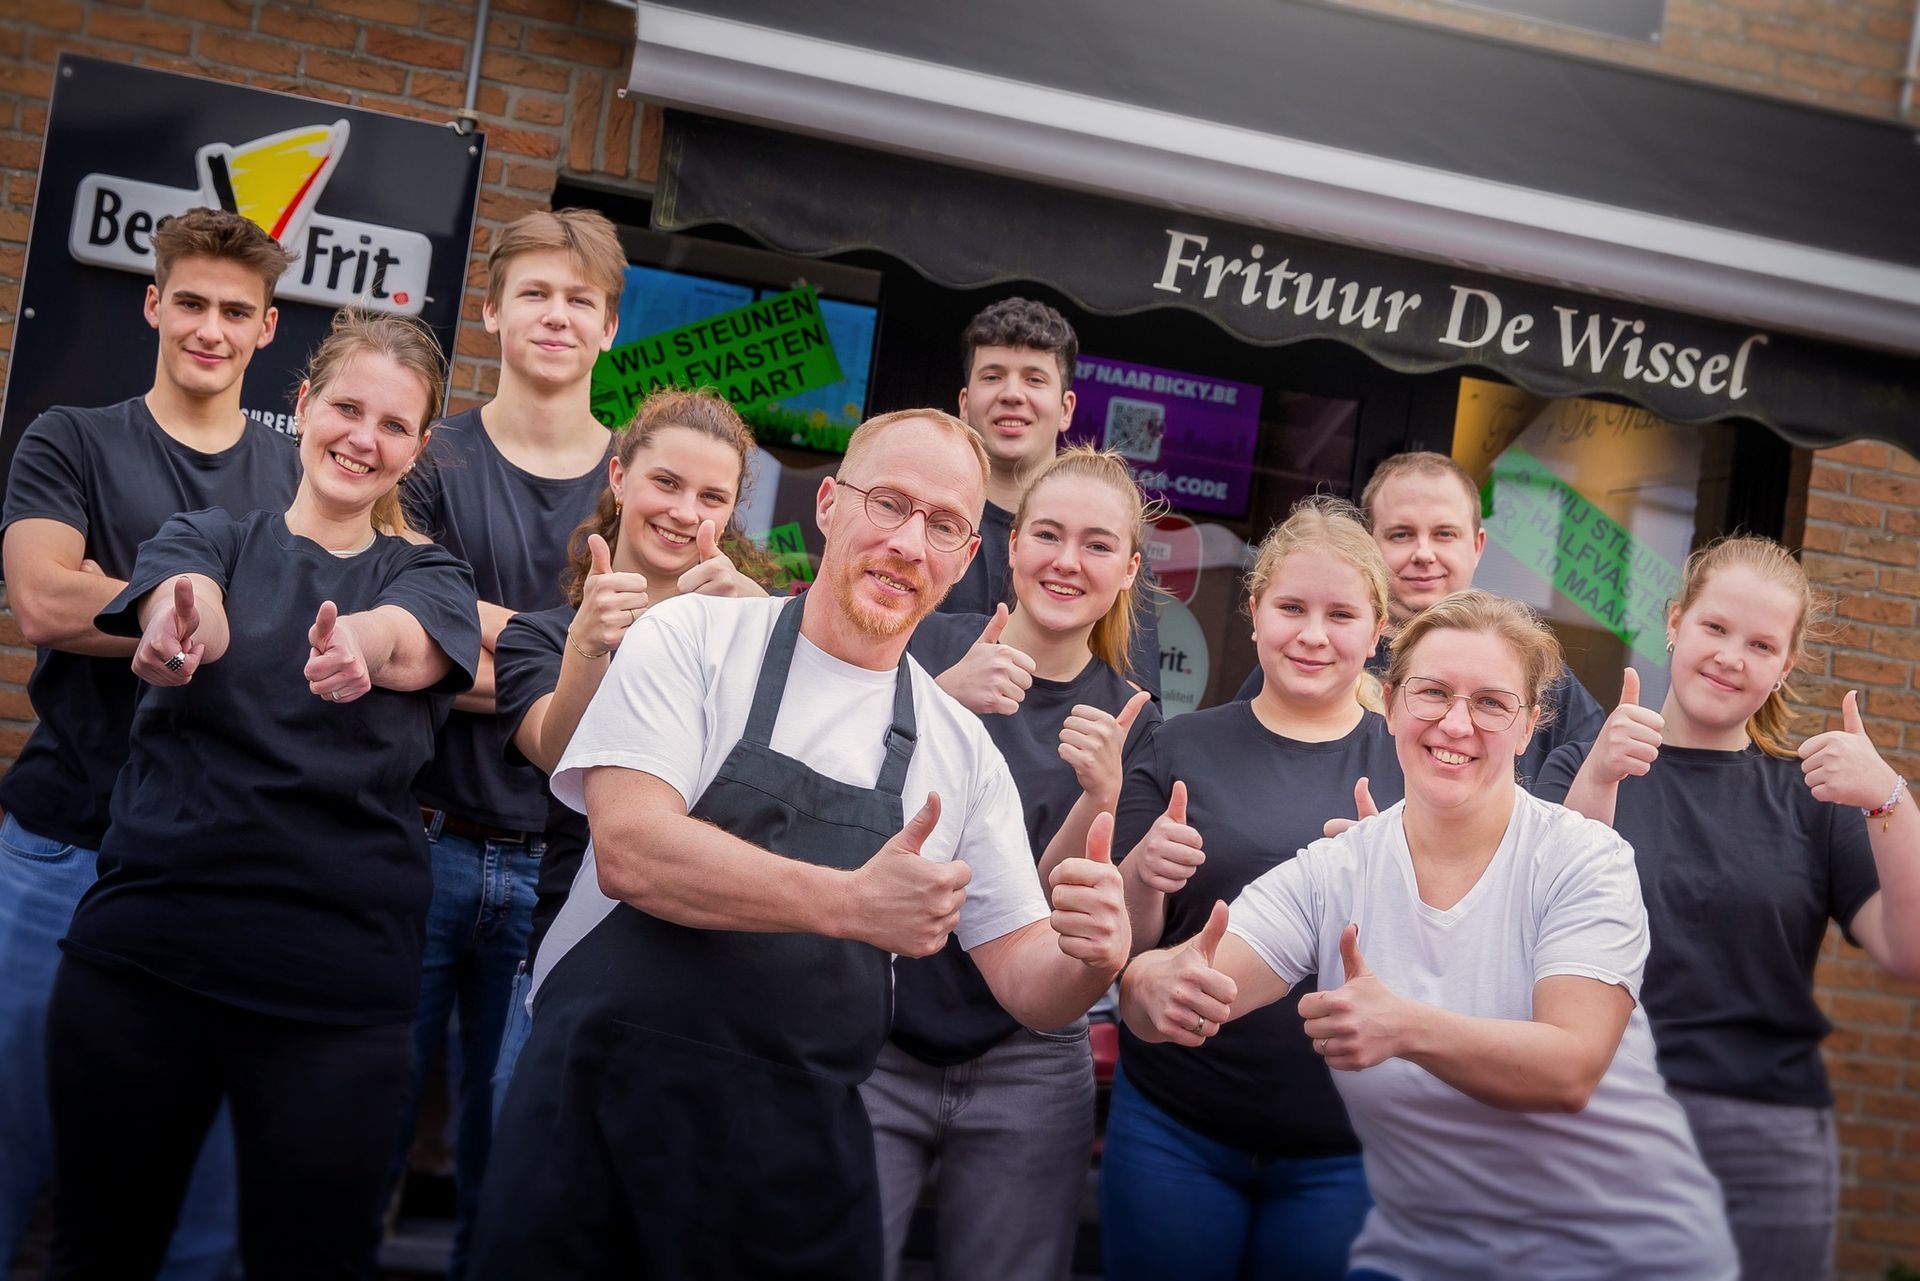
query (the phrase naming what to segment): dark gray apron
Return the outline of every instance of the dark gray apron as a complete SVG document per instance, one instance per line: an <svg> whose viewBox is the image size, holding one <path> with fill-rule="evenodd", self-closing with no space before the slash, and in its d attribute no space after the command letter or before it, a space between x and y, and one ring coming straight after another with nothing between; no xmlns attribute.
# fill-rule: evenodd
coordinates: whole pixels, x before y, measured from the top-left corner
<svg viewBox="0 0 1920 1281"><path fill-rule="evenodd" d="M469 1276L477 1281L582 1278L813 1278L852 1281L881 1275L881 1233L873 1141L856 1086L869 1075L890 1028L890 956L870 945L807 934L753 933L683 928L621 903L562 958L540 988L533 1032L516 1069L494 1140ZM861 866L905 823L901 795L916 737L911 682L904 656L898 670L884 765L870 790L831 779L769 747L804 612L799 600L782 608L763 660L746 729L689 815L788 858L846 870Z"/></svg>

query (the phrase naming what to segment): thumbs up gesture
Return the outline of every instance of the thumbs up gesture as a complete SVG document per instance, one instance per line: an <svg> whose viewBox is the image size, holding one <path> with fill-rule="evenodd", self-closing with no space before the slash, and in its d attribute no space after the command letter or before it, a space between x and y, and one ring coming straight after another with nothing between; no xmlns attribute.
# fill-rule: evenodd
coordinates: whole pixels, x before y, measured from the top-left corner
<svg viewBox="0 0 1920 1281"><path fill-rule="evenodd" d="M941 806L938 794L930 793L920 810L855 873L849 935L884 950L916 958L939 953L957 922L972 871L964 861L925 859L920 851L939 823Z"/></svg>
<svg viewBox="0 0 1920 1281"><path fill-rule="evenodd" d="M1203 929L1181 946L1143 954L1127 967L1121 982L1121 1014L1128 1026L1140 1039L1151 1042L1167 1041L1189 1047L1202 1046L1232 1015L1232 1004L1238 994L1234 979L1212 967L1230 919L1227 903L1217 900Z"/></svg>
<svg viewBox="0 0 1920 1281"><path fill-rule="evenodd" d="M1194 873L1205 861L1201 833L1187 823L1187 788L1183 781L1176 780L1172 785L1168 806L1125 860L1146 888L1162 894L1173 894L1182 890Z"/></svg>
<svg viewBox="0 0 1920 1281"><path fill-rule="evenodd" d="M1018 710L1032 682L1037 665L1031 657L1022 651L998 642L1009 616L1005 603L999 605L977 640L962 659L937 677L937 683L950 695L979 715L1010 715Z"/></svg>
<svg viewBox="0 0 1920 1281"><path fill-rule="evenodd" d="M682 594L699 594L730 597L765 596L767 591L737 570L733 563L718 546L718 528L714 520L702 520L696 535L697 563L678 577L677 590Z"/></svg>
<svg viewBox="0 0 1920 1281"><path fill-rule="evenodd" d="M1096 815L1088 831L1085 857L1070 857L1057 864L1049 878L1053 908L1052 923L1061 952L1110 976L1119 972L1131 952L1131 935L1121 876L1113 864L1111 852L1114 817L1109 811Z"/></svg>
<svg viewBox="0 0 1920 1281"><path fill-rule="evenodd" d="M1370 794L1368 777L1363 776L1357 780L1354 791L1356 818L1350 819L1338 817L1327 820L1323 826L1323 837L1332 838L1357 825L1358 821L1378 815L1379 811Z"/></svg>
<svg viewBox="0 0 1920 1281"><path fill-rule="evenodd" d="M1664 719L1656 710L1640 706L1640 679L1636 670L1628 666L1623 675L1621 701L1596 736L1586 768L1593 770L1593 778L1600 786L1615 787L1626 777L1647 775L1663 742Z"/></svg>
<svg viewBox="0 0 1920 1281"><path fill-rule="evenodd" d="M588 536L589 570L582 583L581 602L569 629L569 647L584 656L603 657L618 647L627 630L649 606L647 579L641 573L612 570L610 547L600 534L591 532Z"/></svg>
<svg viewBox="0 0 1920 1281"><path fill-rule="evenodd" d="M191 578L183 574L173 580L170 599L163 598L157 588L154 597L166 601L151 613L132 660L132 669L141 679L156 686L177 687L188 683L202 660L205 646L194 638L201 623Z"/></svg>
<svg viewBox="0 0 1920 1281"><path fill-rule="evenodd" d="M1375 1065L1399 1054L1404 1004L1370 969L1359 949L1359 925L1350 922L1344 928L1339 942L1344 980L1339 987L1312 992L1303 997L1299 1006L1305 1032L1332 1069L1356 1071Z"/></svg>
<svg viewBox="0 0 1920 1281"><path fill-rule="evenodd" d="M1885 763L1866 732L1858 706L1858 691L1849 690L1842 700L1842 729L1811 736L1799 748L1804 778L1816 800L1868 809L1880 807L1888 801L1898 776L1895 770Z"/></svg>
<svg viewBox="0 0 1920 1281"><path fill-rule="evenodd" d="M1143 689L1132 696L1117 716L1090 705L1076 705L1063 722L1059 736L1058 754L1073 769L1082 790L1102 808L1110 811L1117 803L1122 783L1122 754L1131 727L1152 695Z"/></svg>
<svg viewBox="0 0 1920 1281"><path fill-rule="evenodd" d="M333 601L324 601L317 611L315 621L309 631L310 655L303 672L312 693L336 703L350 702L365 695L372 687L369 668L351 618L341 618Z"/></svg>

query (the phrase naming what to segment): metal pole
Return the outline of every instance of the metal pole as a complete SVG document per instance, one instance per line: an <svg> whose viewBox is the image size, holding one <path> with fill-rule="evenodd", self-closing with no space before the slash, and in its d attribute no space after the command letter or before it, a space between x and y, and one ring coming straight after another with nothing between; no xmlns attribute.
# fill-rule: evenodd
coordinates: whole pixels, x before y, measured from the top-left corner
<svg viewBox="0 0 1920 1281"><path fill-rule="evenodd" d="M472 132L478 120L476 106L483 52L490 9L490 0L477 0L475 22L471 46L463 109L458 113L455 129L463 135Z"/></svg>

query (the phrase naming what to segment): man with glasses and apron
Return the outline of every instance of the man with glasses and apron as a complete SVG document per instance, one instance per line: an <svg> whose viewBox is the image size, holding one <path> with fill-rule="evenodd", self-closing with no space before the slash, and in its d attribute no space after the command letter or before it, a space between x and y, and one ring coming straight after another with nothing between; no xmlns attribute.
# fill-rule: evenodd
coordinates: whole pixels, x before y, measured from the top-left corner
<svg viewBox="0 0 1920 1281"><path fill-rule="evenodd" d="M1004 1007L1031 1027L1056 1028L1080 1016L1107 987L1128 956L1130 938L1118 874L1110 864L1110 820L1097 821L1086 856L1063 862L1043 892L1029 855L1017 790L981 725L904 654L911 631L960 576L976 548L987 460L966 425L937 410L909 410L873 418L852 436L838 476L820 483L816 516L826 544L815 585L799 599L738 600L691 596L661 603L634 625L553 777L556 796L586 813L594 836L579 876L535 963L533 1030L502 1108L469 1273L477 1281L602 1277L879 1278L882 1249L873 1142L858 1092L889 1032L892 954L931 955L956 933Z"/></svg>

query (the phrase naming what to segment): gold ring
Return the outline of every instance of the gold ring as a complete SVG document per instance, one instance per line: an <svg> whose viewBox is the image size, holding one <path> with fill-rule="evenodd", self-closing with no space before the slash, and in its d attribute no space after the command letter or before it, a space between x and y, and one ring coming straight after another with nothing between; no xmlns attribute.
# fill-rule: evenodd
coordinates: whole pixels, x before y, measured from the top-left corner
<svg viewBox="0 0 1920 1281"><path fill-rule="evenodd" d="M630 615L630 623L637 623L638 617L638 609L630 607L629 611Z"/></svg>
<svg viewBox="0 0 1920 1281"><path fill-rule="evenodd" d="M1320 1038L1316 1044L1317 1052L1324 1056L1328 1040L1327 1038Z"/></svg>

